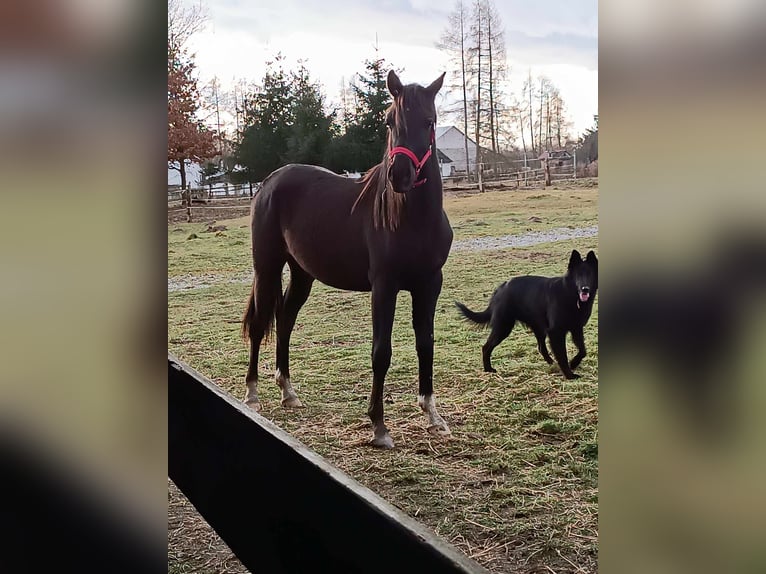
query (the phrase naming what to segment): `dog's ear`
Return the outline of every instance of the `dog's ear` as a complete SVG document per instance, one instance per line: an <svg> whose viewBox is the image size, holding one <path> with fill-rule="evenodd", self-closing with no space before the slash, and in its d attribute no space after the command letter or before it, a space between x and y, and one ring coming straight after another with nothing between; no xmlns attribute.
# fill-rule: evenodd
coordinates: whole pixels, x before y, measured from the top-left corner
<svg viewBox="0 0 766 574"><path fill-rule="evenodd" d="M586 262L596 265L597 265L598 261L594 251L593 252L592 250L587 253L586 258Z"/></svg>
<svg viewBox="0 0 766 574"><path fill-rule="evenodd" d="M579 252L576 249L572 251L569 262L568 267L570 269L574 268L578 264L582 263L582 258Z"/></svg>

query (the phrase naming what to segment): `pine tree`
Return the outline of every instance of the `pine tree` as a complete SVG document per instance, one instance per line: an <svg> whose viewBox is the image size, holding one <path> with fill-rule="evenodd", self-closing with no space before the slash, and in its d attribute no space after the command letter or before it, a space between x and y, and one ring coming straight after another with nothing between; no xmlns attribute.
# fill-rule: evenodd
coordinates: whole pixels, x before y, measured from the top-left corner
<svg viewBox="0 0 766 574"><path fill-rule="evenodd" d="M311 80L305 64L301 61L299 69L291 74L292 81L291 94L291 122L284 159L284 163L303 163L315 165L323 165L328 147L332 136L331 127L334 120L334 115L325 113L324 97L318 84Z"/></svg>
<svg viewBox="0 0 766 574"><path fill-rule="evenodd" d="M238 163L245 167L249 181L254 182L260 181L281 165L288 149L288 141L292 121L291 106L291 86L282 65L284 59L279 53L272 62L267 62L267 70L263 80L262 89L248 97L245 113L245 126L242 138L235 153Z"/></svg>

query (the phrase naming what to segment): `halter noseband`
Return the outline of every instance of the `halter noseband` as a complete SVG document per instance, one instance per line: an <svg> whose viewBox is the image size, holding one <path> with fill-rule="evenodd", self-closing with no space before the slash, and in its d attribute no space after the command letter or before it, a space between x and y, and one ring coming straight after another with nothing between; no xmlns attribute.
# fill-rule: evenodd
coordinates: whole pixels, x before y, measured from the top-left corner
<svg viewBox="0 0 766 574"><path fill-rule="evenodd" d="M389 160L391 163L397 154L405 155L412 161L416 170L415 177L417 179L421 170L432 154L432 148L435 143L435 131L432 126L431 133L430 144L428 150L420 160L409 148L401 146L394 147L389 152ZM427 178L416 181L413 185L413 187L424 184L427 180Z"/></svg>

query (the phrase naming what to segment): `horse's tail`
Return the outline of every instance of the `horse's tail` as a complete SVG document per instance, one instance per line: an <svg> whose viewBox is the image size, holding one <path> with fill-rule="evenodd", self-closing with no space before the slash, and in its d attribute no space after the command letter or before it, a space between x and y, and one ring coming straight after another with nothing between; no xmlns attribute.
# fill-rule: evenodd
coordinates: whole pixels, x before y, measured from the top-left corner
<svg viewBox="0 0 766 574"><path fill-rule="evenodd" d="M253 329L262 329L262 335L265 340L269 340L274 328L277 309L282 305L283 296L282 292L281 271L273 278L264 278L256 276L253 286L248 298L246 310L242 319L242 336L247 341L251 337Z"/></svg>
<svg viewBox="0 0 766 574"><path fill-rule="evenodd" d="M491 306L488 306L487 309L481 312L476 312L471 310L461 303L456 301L455 304L462 315L467 319L477 324L485 324L489 322L492 315Z"/></svg>
<svg viewBox="0 0 766 574"><path fill-rule="evenodd" d="M250 326L254 318L255 312L254 285L250 291L249 297L248 298L246 310L242 320L241 330L242 336L245 341L249 341L250 331Z"/></svg>

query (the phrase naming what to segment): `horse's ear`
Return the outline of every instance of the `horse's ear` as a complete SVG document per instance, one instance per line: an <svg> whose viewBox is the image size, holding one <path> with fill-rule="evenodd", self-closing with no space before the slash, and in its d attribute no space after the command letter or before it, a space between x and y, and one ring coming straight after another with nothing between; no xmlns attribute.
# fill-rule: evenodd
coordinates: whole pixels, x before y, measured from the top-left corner
<svg viewBox="0 0 766 574"><path fill-rule="evenodd" d="M446 72L444 72L433 82L425 89L434 97L442 87L444 79Z"/></svg>
<svg viewBox="0 0 766 574"><path fill-rule="evenodd" d="M389 91L394 98L398 97L401 93L403 89L402 83L394 71L395 70L390 70L387 79L387 87Z"/></svg>

